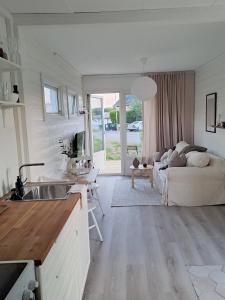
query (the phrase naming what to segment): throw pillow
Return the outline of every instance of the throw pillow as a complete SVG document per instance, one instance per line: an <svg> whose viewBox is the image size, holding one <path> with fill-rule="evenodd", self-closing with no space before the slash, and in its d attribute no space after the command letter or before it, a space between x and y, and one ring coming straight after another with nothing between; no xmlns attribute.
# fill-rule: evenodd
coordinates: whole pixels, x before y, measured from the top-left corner
<svg viewBox="0 0 225 300"><path fill-rule="evenodd" d="M171 150L173 149L169 149L168 151L163 154L160 160L162 162L167 162L167 161L170 157L173 151Z"/></svg>
<svg viewBox="0 0 225 300"><path fill-rule="evenodd" d="M186 154L187 162L187 166L192 167L205 167L209 164L210 160L210 157L208 153L204 153L195 151L193 151Z"/></svg>
<svg viewBox="0 0 225 300"><path fill-rule="evenodd" d="M175 149L167 160L167 164L169 165L172 160L179 155L178 154L178 153Z"/></svg>
<svg viewBox="0 0 225 300"><path fill-rule="evenodd" d="M202 152L206 152L207 150L207 148L195 145L189 145L185 147L180 153L181 155L182 153L186 154L192 151Z"/></svg>
<svg viewBox="0 0 225 300"><path fill-rule="evenodd" d="M182 141L177 144L176 145L176 150L178 153L179 154L185 147L189 145L187 142L183 141Z"/></svg>
<svg viewBox="0 0 225 300"><path fill-rule="evenodd" d="M168 151L167 150L165 147L164 149L157 153L156 158L155 156L155 160L156 162L160 162L160 160L164 153Z"/></svg>
<svg viewBox="0 0 225 300"><path fill-rule="evenodd" d="M171 159L168 165L170 167L186 167L187 161L187 160L184 154L180 155L179 156L177 152L176 156L175 154L172 160Z"/></svg>

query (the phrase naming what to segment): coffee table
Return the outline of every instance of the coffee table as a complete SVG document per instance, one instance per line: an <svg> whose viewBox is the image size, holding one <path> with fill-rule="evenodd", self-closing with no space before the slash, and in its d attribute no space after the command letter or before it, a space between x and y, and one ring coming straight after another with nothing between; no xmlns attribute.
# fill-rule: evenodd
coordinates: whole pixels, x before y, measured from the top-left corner
<svg viewBox="0 0 225 300"><path fill-rule="evenodd" d="M144 167L141 163L138 168L135 168L132 164L130 167L132 174L132 188L135 188L134 183L134 181L135 177L140 176L149 177L149 181L150 181L152 188L153 186L153 166L151 165L147 165L147 167Z"/></svg>

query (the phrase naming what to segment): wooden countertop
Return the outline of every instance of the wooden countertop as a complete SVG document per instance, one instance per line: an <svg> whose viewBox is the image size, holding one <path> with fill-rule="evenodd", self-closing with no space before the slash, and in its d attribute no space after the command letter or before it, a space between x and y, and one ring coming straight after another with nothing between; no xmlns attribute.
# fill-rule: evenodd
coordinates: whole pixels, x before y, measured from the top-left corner
<svg viewBox="0 0 225 300"><path fill-rule="evenodd" d="M73 209L81 197L80 192L75 194L71 194L67 200L32 201L20 201L10 202L0 201L0 204L6 204L10 207L0 215L0 261L23 260L34 260L36 265L42 264L52 246L65 224Z"/></svg>

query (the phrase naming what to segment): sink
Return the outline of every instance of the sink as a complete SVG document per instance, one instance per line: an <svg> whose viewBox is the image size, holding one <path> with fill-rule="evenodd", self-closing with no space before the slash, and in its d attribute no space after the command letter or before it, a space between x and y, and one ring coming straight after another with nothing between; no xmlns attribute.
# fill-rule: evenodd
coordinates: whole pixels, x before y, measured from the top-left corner
<svg viewBox="0 0 225 300"><path fill-rule="evenodd" d="M68 192L73 184L65 183L30 183L24 187L25 194L22 200L17 200L15 201L19 201L46 200L66 200L68 197Z"/></svg>
<svg viewBox="0 0 225 300"><path fill-rule="evenodd" d="M61 199L64 200L68 198L68 191L70 190L71 186L72 185L66 184L42 184L38 185L34 185L26 187L25 188L25 195L22 200L57 200Z"/></svg>

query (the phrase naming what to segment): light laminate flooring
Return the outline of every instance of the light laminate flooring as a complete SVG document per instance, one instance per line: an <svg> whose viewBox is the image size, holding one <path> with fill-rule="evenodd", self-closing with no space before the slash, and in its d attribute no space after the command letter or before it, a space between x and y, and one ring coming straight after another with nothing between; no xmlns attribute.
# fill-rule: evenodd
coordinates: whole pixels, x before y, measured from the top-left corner
<svg viewBox="0 0 225 300"><path fill-rule="evenodd" d="M225 206L197 207L165 207L161 206L131 207L110 207L115 180L119 177L107 176L101 176L97 179L100 184L100 195L106 214L103 219L99 210L96 214L99 224L102 230L104 241L101 245L94 230L90 233L91 257L91 263L84 293L83 300L197 300L197 298L186 270L186 265L225 265Z"/></svg>

